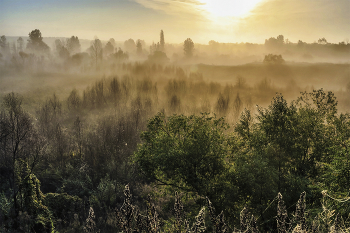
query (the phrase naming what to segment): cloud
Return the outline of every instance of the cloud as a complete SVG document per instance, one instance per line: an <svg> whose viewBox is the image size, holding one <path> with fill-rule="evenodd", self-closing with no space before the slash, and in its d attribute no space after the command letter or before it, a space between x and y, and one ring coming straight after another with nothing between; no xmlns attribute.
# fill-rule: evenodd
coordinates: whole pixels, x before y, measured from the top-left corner
<svg viewBox="0 0 350 233"><path fill-rule="evenodd" d="M244 34L257 37L262 36L275 37L281 34L295 42L299 39L305 40L308 42L312 42L322 37L326 37L330 42L338 42L350 36L350 32L349 28L350 22L350 18L348 14L348 10L350 6L349 0L266 0L252 11L250 16L242 20L236 29Z"/></svg>
<svg viewBox="0 0 350 233"><path fill-rule="evenodd" d="M204 5L206 4L196 0L172 0L170 1L176 2L180 2L192 4L197 5Z"/></svg>
<svg viewBox="0 0 350 233"><path fill-rule="evenodd" d="M168 14L176 16L182 16L180 15L187 16L195 17L198 19L202 19L201 8L198 6L202 6L206 4L196 0L133 0L144 7L159 11L162 11Z"/></svg>

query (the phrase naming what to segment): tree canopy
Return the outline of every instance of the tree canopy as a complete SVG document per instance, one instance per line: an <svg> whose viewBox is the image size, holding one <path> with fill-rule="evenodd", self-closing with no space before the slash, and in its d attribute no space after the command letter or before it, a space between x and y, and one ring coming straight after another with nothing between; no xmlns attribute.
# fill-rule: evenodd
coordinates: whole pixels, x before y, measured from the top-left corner
<svg viewBox="0 0 350 233"><path fill-rule="evenodd" d="M186 116L182 115L175 115L167 117L160 113L150 120L147 126L147 130L141 134L142 143L135 154L134 159L140 167L144 174L158 182L188 191L194 192L201 196L208 196L219 209L225 209L226 215L237 219L236 207L243 202L256 207L255 212L261 215L269 216L269 212L262 214L265 207L275 198L277 193L281 193L289 206L297 200L300 193L304 191L310 195L310 203L314 202L317 195L323 188L327 187L340 192L345 195L349 182L349 155L348 146L349 142L350 118L348 114L337 114L337 102L332 92L326 92L321 89L308 93L302 93L298 99L288 104L282 95L278 94L267 108L259 108L257 116L252 116L248 109L243 112L232 133L227 132L227 126L222 118L211 117L207 114ZM324 186L311 185L318 182ZM334 172L341 174L334 176Z"/></svg>
<svg viewBox="0 0 350 233"><path fill-rule="evenodd" d="M187 38L184 42L183 48L184 50L185 57L189 58L193 56L194 46L194 44L192 40L193 39Z"/></svg>
<svg viewBox="0 0 350 233"><path fill-rule="evenodd" d="M79 53L81 48L80 42L77 36L72 36L71 38L67 39L67 48L71 55L72 54Z"/></svg>
<svg viewBox="0 0 350 233"><path fill-rule="evenodd" d="M41 33L40 30L36 29L29 33L29 37L27 45L27 49L28 49L34 52L45 53L49 52L49 47L44 41L43 43L43 38Z"/></svg>
<svg viewBox="0 0 350 233"><path fill-rule="evenodd" d="M139 164L144 173L160 181L186 190L197 192L199 195L210 196L217 191L218 185L221 181L226 169L227 164L225 160L229 152L227 142L224 133L228 126L221 117L218 119L207 114L203 114L199 116L191 115L192 116L177 115L166 117L160 113L153 118L149 120L146 131L142 133L141 137L143 141L135 155L135 159Z"/></svg>

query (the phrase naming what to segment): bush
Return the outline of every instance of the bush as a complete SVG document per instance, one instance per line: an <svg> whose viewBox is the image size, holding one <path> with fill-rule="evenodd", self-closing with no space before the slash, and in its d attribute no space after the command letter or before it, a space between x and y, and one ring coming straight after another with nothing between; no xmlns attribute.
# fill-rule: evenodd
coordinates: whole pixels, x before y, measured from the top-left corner
<svg viewBox="0 0 350 233"><path fill-rule="evenodd" d="M263 61L264 63L273 64L282 64L286 61L282 58L282 55L268 54L269 55L265 55L265 57Z"/></svg>
<svg viewBox="0 0 350 233"><path fill-rule="evenodd" d="M71 220L74 219L74 214L77 213L84 213L84 204L82 199L76 196L72 196L65 193L60 194L58 193L47 193L45 196L44 202L46 206L48 206L49 210L52 212L53 216L56 220L60 219L61 220L68 225Z"/></svg>

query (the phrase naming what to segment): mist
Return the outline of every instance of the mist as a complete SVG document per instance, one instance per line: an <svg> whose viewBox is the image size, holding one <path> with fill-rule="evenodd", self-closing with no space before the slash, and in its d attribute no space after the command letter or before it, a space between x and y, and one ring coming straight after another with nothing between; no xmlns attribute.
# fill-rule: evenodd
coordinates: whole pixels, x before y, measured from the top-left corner
<svg viewBox="0 0 350 233"><path fill-rule="evenodd" d="M36 216L26 204L25 193L28 187L19 185L30 173L38 193L37 197L44 223L26 223L29 229L50 229L53 225L59 230L75 229L85 233L94 213L100 217L93 226L105 232L133 228L117 223L125 205L131 197L129 187L135 195L135 203L143 211L148 208L150 197L154 198L153 214L171 227L175 224L170 210L181 197L188 207L186 218L195 218L203 205L210 207L209 196L218 210L226 211L227 226L239 225L241 210L246 205L254 215L274 219L276 215L275 210L262 211L283 194L289 207L295 205L304 190L314 194L310 207L317 213L321 189L328 185L343 196L345 189L338 189L325 182L317 186L314 181L322 174L331 183L330 173L321 163L333 166L333 145L339 146L339 157L349 153L342 143L349 142L348 133L341 131L343 125L348 128L350 107L350 41L330 43L323 37L310 44L302 41L291 42L282 35L271 35L263 44L251 43L227 43L211 40L205 45L188 38L174 43L167 43L167 30L160 30L156 41L147 41L141 38L133 38L101 40L96 36L89 40L75 36L59 37L47 37L38 28L29 32L29 36L1 36L0 57L1 142L4 146L0 155L2 160L0 190L2 203L10 203L1 209L7 217L0 229L20 228L26 216ZM166 172L160 173L163 165L148 174L145 168L154 169L151 159L176 152L159 152L157 147L149 146L149 160L145 162L142 152L148 144L168 137L178 141L170 141L168 147L188 145L181 139L193 135L189 144L204 143L194 149L193 156L200 156L198 150L215 144L214 152L210 151L208 159L218 151L226 155L220 162L205 160L209 168L194 168L204 184L209 172L218 172L210 166L221 166L227 174L210 183L215 188L204 190L204 186L191 183L193 174L188 178L185 173L179 175L181 183L163 182ZM306 131L302 119L292 126L280 125L282 132L275 136L261 126L272 127L267 121L269 114L274 114L276 105L283 109L270 119L279 119L285 111L289 118L285 122L293 122L299 114L319 128ZM279 158L302 154L309 157L312 165L315 159L312 153L318 152L322 158L311 168L294 158L286 161ZM14 151L9 138L14 128L24 129L23 139L19 140L20 149ZM265 231L278 228L271 222L265 221L260 227ZM295 141L288 141L290 127L297 131ZM56 205L60 202L71 207L67 213ZM183 162L167 157L174 168ZM325 129L331 136L319 139ZM212 137L213 141L207 144L200 141ZM340 209L340 216L345 217L346 209ZM179 156L186 152L180 148L177 152ZM246 180L245 176L251 175L255 180ZM171 129L176 124L181 125L179 129ZM213 222L207 229L215 229ZM170 174L176 176L179 168ZM263 188L269 182L272 188ZM335 145L328 141L333 138ZM186 194L178 196L180 191Z"/></svg>
<svg viewBox="0 0 350 233"><path fill-rule="evenodd" d="M143 79L154 83L156 90L157 108L153 111L168 110L167 102L169 97L165 88L175 82L185 83L180 93L174 93L181 102L182 110L188 113L196 112L203 107L201 101L206 100L210 112L214 111L216 102L222 93L232 100L238 95L242 98L242 109L257 105L266 105L276 93L281 93L291 100L301 92L322 88L327 91L332 91L337 94L340 108L344 112L349 110L348 96L350 83L349 76L350 45L347 41L336 44L328 43L325 38L320 38L317 42L309 44L299 40L296 44L281 36L267 38L264 44L242 43L222 43L211 40L207 45L194 43L190 55L184 53L184 42L176 44L165 43L164 34L159 42L146 43L143 39L128 39L122 42L111 39L107 41L101 41L96 36L94 40L84 40L74 36L66 38L48 38L42 37L38 39L42 44L31 48L28 37L2 37L1 56L1 95L14 91L23 94L29 103L33 99L31 104L38 105L55 92L62 100L67 99L71 90L75 89L82 93L87 88L92 86L96 82L105 82L106 86L109 79L114 78L120 81L125 77L131 82L134 90L127 101L131 101L139 94L136 87ZM280 60L267 60L268 56L280 55ZM214 85L218 86L214 91L209 88ZM240 114L231 112L227 115L238 115ZM186 101L191 96L193 101Z"/></svg>

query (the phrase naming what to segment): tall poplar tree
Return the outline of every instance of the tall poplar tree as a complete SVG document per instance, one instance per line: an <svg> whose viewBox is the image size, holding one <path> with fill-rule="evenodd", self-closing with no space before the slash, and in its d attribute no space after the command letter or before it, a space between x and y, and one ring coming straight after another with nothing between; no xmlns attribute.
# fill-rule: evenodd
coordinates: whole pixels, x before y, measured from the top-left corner
<svg viewBox="0 0 350 233"><path fill-rule="evenodd" d="M163 30L161 30L160 35L160 51L164 52L165 45L164 34Z"/></svg>

